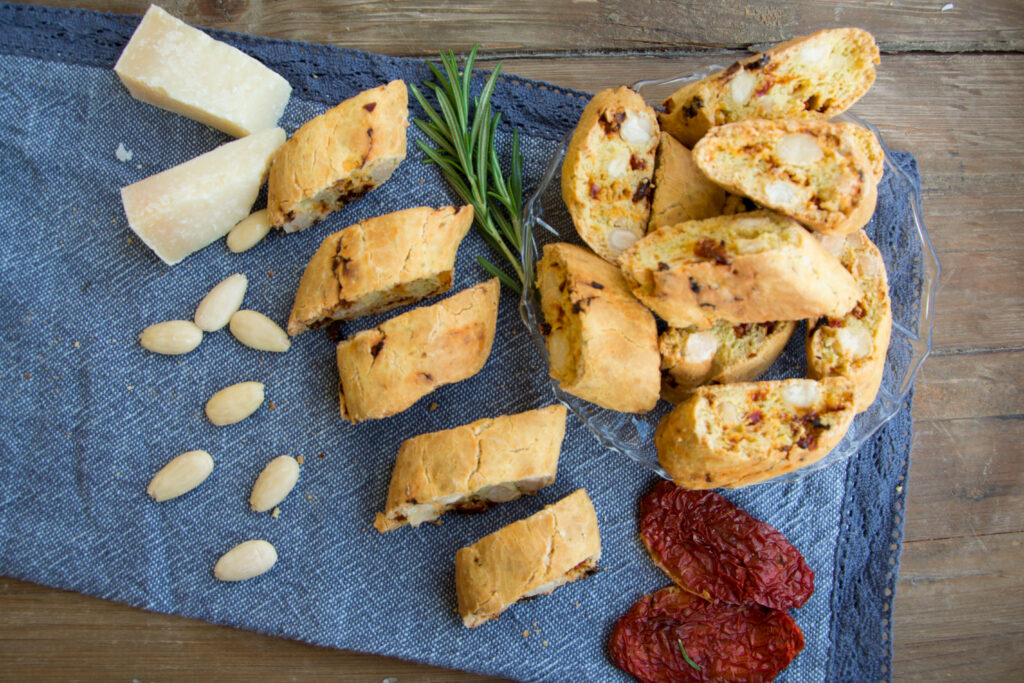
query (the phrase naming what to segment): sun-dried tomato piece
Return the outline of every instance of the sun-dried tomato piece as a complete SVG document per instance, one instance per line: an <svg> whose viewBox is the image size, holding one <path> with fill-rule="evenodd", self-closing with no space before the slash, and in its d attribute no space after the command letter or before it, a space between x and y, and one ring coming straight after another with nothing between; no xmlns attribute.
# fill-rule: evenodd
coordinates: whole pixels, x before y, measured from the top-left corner
<svg viewBox="0 0 1024 683"><path fill-rule="evenodd" d="M813 573L798 550L776 529L754 518L717 493L682 489L670 482L662 481L641 501L640 514L641 535L655 562L683 589L710 600L739 604L753 602L776 610L802 606L813 593Z"/></svg>
<svg viewBox="0 0 1024 683"><path fill-rule="evenodd" d="M647 683L716 682L757 682L773 680L805 646L801 630L787 613L752 604L732 605L705 601L673 586L642 597L615 625L609 643L610 656L619 667Z"/></svg>

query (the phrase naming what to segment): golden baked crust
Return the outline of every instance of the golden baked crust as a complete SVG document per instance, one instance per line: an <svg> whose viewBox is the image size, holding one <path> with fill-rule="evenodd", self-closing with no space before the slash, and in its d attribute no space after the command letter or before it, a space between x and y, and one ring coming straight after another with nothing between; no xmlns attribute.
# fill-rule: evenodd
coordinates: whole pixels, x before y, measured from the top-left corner
<svg viewBox="0 0 1024 683"><path fill-rule="evenodd" d="M268 182L268 216L272 225L288 233L303 230L352 200L377 187L388 179L406 155L406 129L408 125L408 96L405 82L397 79L387 84L362 92L307 122L279 149L271 165Z"/></svg>
<svg viewBox="0 0 1024 683"><path fill-rule="evenodd" d="M664 101L665 113L659 116L660 126L688 147L692 147L711 127L750 118L782 119L787 118L829 119L846 110L868 90L875 78L874 65L879 63L879 51L871 34L857 28L839 28L822 31L782 43L764 53L758 53L704 79L686 85Z"/></svg>
<svg viewBox="0 0 1024 683"><path fill-rule="evenodd" d="M656 324L653 316L631 293L620 271L584 248L565 243L544 245L543 256L537 266L537 286L540 291L541 307L545 320L543 326L550 362L550 374L566 392L609 409L641 414L653 409L658 400L660 379Z"/></svg>
<svg viewBox="0 0 1024 683"><path fill-rule="evenodd" d="M579 235L599 256L614 263L620 253L645 234L650 210L655 154L658 143L658 128L655 113L638 94L624 86L599 92L587 105L573 134L563 164L561 176L562 196Z"/></svg>
<svg viewBox="0 0 1024 683"><path fill-rule="evenodd" d="M421 435L404 441L399 450L391 478L384 513L378 513L374 525L382 533L409 524L413 526L436 519L451 509L474 511L486 509L489 503L500 503L517 499L523 494L532 494L555 481L557 465L565 430L566 408L561 404L517 414L483 419L460 427Z"/></svg>
<svg viewBox="0 0 1024 683"><path fill-rule="evenodd" d="M654 180L654 188L648 232L661 227L691 220L697 220L726 214L726 191L706 178L694 161L691 151L663 131L660 136Z"/></svg>
<svg viewBox="0 0 1024 683"><path fill-rule="evenodd" d="M708 327L718 319L739 323L793 320L820 315L842 315L849 311L860 297L860 292L853 278L831 254L806 230L794 221L769 211L755 211L667 226L648 235L622 255L621 268L633 292L644 304L674 327ZM835 313L805 313L827 310Z"/></svg>
<svg viewBox="0 0 1024 683"><path fill-rule="evenodd" d="M767 370L784 349L797 325L795 321L755 323L737 323L718 321L711 328L703 330L695 327L681 328L669 328L659 336L662 370L662 398L674 403L680 403L691 395L696 387L706 384L722 384L751 381Z"/></svg>
<svg viewBox="0 0 1024 683"><path fill-rule="evenodd" d="M834 377L823 380L797 379L703 386L662 419L654 436L660 464L679 486L690 489L704 489L742 486L766 480L809 465L823 458L844 436L854 416L854 388L845 378Z"/></svg>
<svg viewBox="0 0 1024 683"><path fill-rule="evenodd" d="M808 376L814 378L837 376L844 377L853 383L855 390L855 408L858 413L866 410L873 402L881 384L892 327L892 314L885 265L879 250L862 230L847 235L840 249L839 260L855 278L863 293L862 297L850 312L841 317L824 316L808 322L807 350Z"/></svg>
<svg viewBox="0 0 1024 683"><path fill-rule="evenodd" d="M474 627L496 617L513 603L525 597L548 594L558 586L586 576L595 569L601 553L599 530L595 510L586 490L580 489L525 519L513 523L457 551L455 558L455 582L459 612L466 627Z"/></svg>
<svg viewBox="0 0 1024 683"><path fill-rule="evenodd" d="M472 206L465 206L456 211L452 206L435 209L427 207L412 208L368 219L326 237L306 268L299 285L288 325L288 334L295 335L333 320L349 320L385 311L445 292L451 287L457 248L472 224L473 212Z"/></svg>
<svg viewBox="0 0 1024 683"><path fill-rule="evenodd" d="M495 278L462 291L436 304L417 308L397 316L372 329L359 332L338 344L336 354L340 380L339 389L341 415L353 423L386 417L401 412L438 387L471 377L482 369L490 353L495 332L499 295L499 281Z"/></svg>
<svg viewBox="0 0 1024 683"><path fill-rule="evenodd" d="M702 172L711 180L732 192L746 196L763 206L777 211L816 231L835 234L844 234L859 229L871 219L877 199L877 184L881 176L882 149L873 134L856 124L798 120L773 121L754 119L712 128L694 147L693 157Z"/></svg>

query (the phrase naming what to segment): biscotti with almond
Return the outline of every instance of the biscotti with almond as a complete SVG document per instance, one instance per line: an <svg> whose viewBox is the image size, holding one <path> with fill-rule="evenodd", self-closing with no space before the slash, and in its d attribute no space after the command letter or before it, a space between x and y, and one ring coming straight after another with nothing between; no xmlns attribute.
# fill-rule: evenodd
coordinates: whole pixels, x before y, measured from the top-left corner
<svg viewBox="0 0 1024 683"><path fill-rule="evenodd" d="M691 489L744 486L766 480L812 464L827 455L844 436L855 414L853 385L844 378L836 377L822 380L795 379L703 386L660 421L655 437L659 463L680 487Z"/></svg>
<svg viewBox="0 0 1024 683"><path fill-rule="evenodd" d="M327 215L385 182L406 157L406 129L408 125L408 94L404 81L396 80L384 85L364 91L305 123L277 152L269 172L267 209L271 225L290 233L303 230L321 220Z"/></svg>
<svg viewBox="0 0 1024 683"><path fill-rule="evenodd" d="M719 321L709 328L668 328L659 337L662 373L662 398L677 404L689 397L697 387L706 384L724 384L754 380L767 370L784 349L797 325L796 321L785 321L757 323L737 323Z"/></svg>
<svg viewBox="0 0 1024 683"><path fill-rule="evenodd" d="M353 423L390 416L405 410L438 387L467 379L482 369L490 353L496 326L499 296L499 284L496 278L462 291L433 305L416 308L388 320L377 327L359 332L338 344L336 354L339 377L340 410L342 417Z"/></svg>
<svg viewBox="0 0 1024 683"><path fill-rule="evenodd" d="M382 533L408 525L415 526L435 520L450 510L469 511L485 510L489 504L511 501L554 483L566 422L566 408L562 405L553 405L546 408L510 415L484 419L455 428L421 435L404 441L400 447L390 481L384 513L378 513L373 526Z"/></svg>
<svg viewBox="0 0 1024 683"><path fill-rule="evenodd" d="M694 161L708 178L731 192L746 196L763 206L793 218L812 230L833 234L844 234L859 229L871 219L877 201L877 184L881 177L880 164L884 152L872 133L854 124L795 120L773 121L754 119L713 128L696 145L693 152Z"/></svg>
<svg viewBox="0 0 1024 683"><path fill-rule="evenodd" d="M660 378L656 323L654 317L631 293L619 269L582 247L564 243L544 245L542 258L537 265L537 282L544 321L541 327L545 337L550 363L550 373L564 391L611 410L641 414L653 409L658 401Z"/></svg>
<svg viewBox="0 0 1024 683"><path fill-rule="evenodd" d="M726 192L719 186L707 179L694 162L691 151L666 133L661 132L654 178L654 191L647 231L653 231L660 227L687 221L708 218L726 214Z"/></svg>
<svg viewBox="0 0 1024 683"><path fill-rule="evenodd" d="M749 118L785 119L794 118L829 119L844 111L866 93L875 79L875 64L879 64L879 50L871 34L855 27L824 30L785 42L763 53L758 53L708 77L686 85L664 101L665 113L659 116L660 126L690 148L712 127Z"/></svg>
<svg viewBox="0 0 1024 683"><path fill-rule="evenodd" d="M654 111L638 94L626 87L600 91L587 105L573 134L563 164L561 178L562 196L579 236L601 257L614 263L621 252L645 234L650 212L655 155L658 144L658 126Z"/></svg>
<svg viewBox="0 0 1024 683"><path fill-rule="evenodd" d="M622 255L621 267L632 291L644 304L674 327L710 327L718 318L737 323L794 320L822 315L845 315L860 298L860 291L851 275L809 232L794 221L773 212L762 210L666 226L648 235Z"/></svg>
<svg viewBox="0 0 1024 683"><path fill-rule="evenodd" d="M855 408L858 413L864 411L873 403L881 384L892 327L892 313L885 265L880 252L862 230L847 235L839 250L839 259L854 277L863 293L862 297L850 312L841 317L824 316L808 322L807 349L808 376L814 378L838 376L850 380L855 388Z"/></svg>
<svg viewBox="0 0 1024 683"><path fill-rule="evenodd" d="M455 584L459 613L466 627L475 627L496 618L512 604L521 600L549 594L560 585L583 578L595 571L601 554L600 537L595 509L585 490L578 490L527 518L513 523L455 552Z"/></svg>
<svg viewBox="0 0 1024 683"><path fill-rule="evenodd" d="M472 206L464 206L457 210L452 207L439 208L417 207L368 219L326 237L303 272L288 324L288 333L294 335L336 320L348 320L383 312L448 291L452 284L456 253L473 220Z"/></svg>

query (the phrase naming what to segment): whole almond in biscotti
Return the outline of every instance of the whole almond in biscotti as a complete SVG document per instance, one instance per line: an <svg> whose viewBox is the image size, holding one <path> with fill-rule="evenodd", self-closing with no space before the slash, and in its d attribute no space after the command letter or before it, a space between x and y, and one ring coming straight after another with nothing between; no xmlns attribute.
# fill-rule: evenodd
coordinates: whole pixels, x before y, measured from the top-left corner
<svg viewBox="0 0 1024 683"><path fill-rule="evenodd" d="M191 321L179 320L173 320L151 325L144 330L140 336L140 344L146 349L154 353L169 355L179 355L188 353L195 349L202 341L203 331Z"/></svg>
<svg viewBox="0 0 1024 683"><path fill-rule="evenodd" d="M588 103L572 136L563 164L561 176L561 192L578 234L600 256L614 264L620 254L645 234L650 213L655 154L659 141L659 130L654 110L635 92L625 87L601 91Z"/></svg>
<svg viewBox="0 0 1024 683"><path fill-rule="evenodd" d="M276 458L266 465L257 479L250 496L250 504L253 511L264 512L272 509L284 500L297 483L300 472L299 464L295 459L285 454Z"/></svg>
<svg viewBox="0 0 1024 683"><path fill-rule="evenodd" d="M254 413L264 401L264 385L259 382L250 381L231 385L215 393L208 401L205 407L205 411L208 418L214 425L224 426L240 422Z"/></svg>
<svg viewBox="0 0 1024 683"><path fill-rule="evenodd" d="M689 83L665 100L663 113L659 117L661 127L690 148L712 127L751 118L782 119L788 118L829 119L844 111L865 94L875 79L875 64L879 64L879 50L871 34L858 28L840 28L821 31L785 42L763 53L758 53L699 81Z"/></svg>
<svg viewBox="0 0 1024 683"><path fill-rule="evenodd" d="M271 228L267 209L263 209L253 213L235 225L227 235L226 243L230 251L237 253L243 252L253 247L265 238Z"/></svg>
<svg viewBox="0 0 1024 683"><path fill-rule="evenodd" d="M196 450L183 453L169 462L153 477L146 491L158 503L178 497L194 489L208 477L214 468L214 461L208 452L200 450Z"/></svg>
<svg viewBox="0 0 1024 683"><path fill-rule="evenodd" d="M275 352L285 352L290 348L291 342L284 330L268 317L255 311L247 310L239 310L231 316L229 329L234 337L241 343L254 349Z"/></svg>
<svg viewBox="0 0 1024 683"><path fill-rule="evenodd" d="M241 306L247 287L247 277L243 274L233 274L222 281L208 292L197 307L194 317L195 324L204 331L209 332L217 331L227 325L231 317Z"/></svg>
<svg viewBox="0 0 1024 683"><path fill-rule="evenodd" d="M222 581L239 581L248 579L261 575L273 567L278 558L276 550L268 541L256 539L243 542L230 550L219 559L214 568L214 577Z"/></svg>

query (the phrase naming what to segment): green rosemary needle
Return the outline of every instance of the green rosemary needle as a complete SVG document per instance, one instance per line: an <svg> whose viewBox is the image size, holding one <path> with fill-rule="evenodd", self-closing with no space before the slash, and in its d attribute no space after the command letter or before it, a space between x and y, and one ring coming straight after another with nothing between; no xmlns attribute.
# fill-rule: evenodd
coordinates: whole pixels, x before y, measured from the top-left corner
<svg viewBox="0 0 1024 683"><path fill-rule="evenodd" d="M696 670L701 672L702 667L696 664L688 655L684 647L683 641L681 639L677 639L678 645L683 657L687 664Z"/></svg>
<svg viewBox="0 0 1024 683"><path fill-rule="evenodd" d="M412 84L410 89L430 120L415 119L414 123L437 147L433 148L420 139L417 143L426 156L425 162L436 165L460 198L474 208L474 222L485 240L511 264L518 278L518 282L484 258L477 257L481 266L515 292L521 292L524 276L519 260L521 242L518 230L521 218L522 196L522 160L517 129L513 132L509 178L504 177L494 142L500 114L491 114L490 98L501 68L500 62L494 69L477 97L471 97L471 77L478 46L474 45L460 72L454 52L440 53L442 68L427 63L437 82L428 82L423 85L434 93L439 111L429 104L423 94Z"/></svg>

